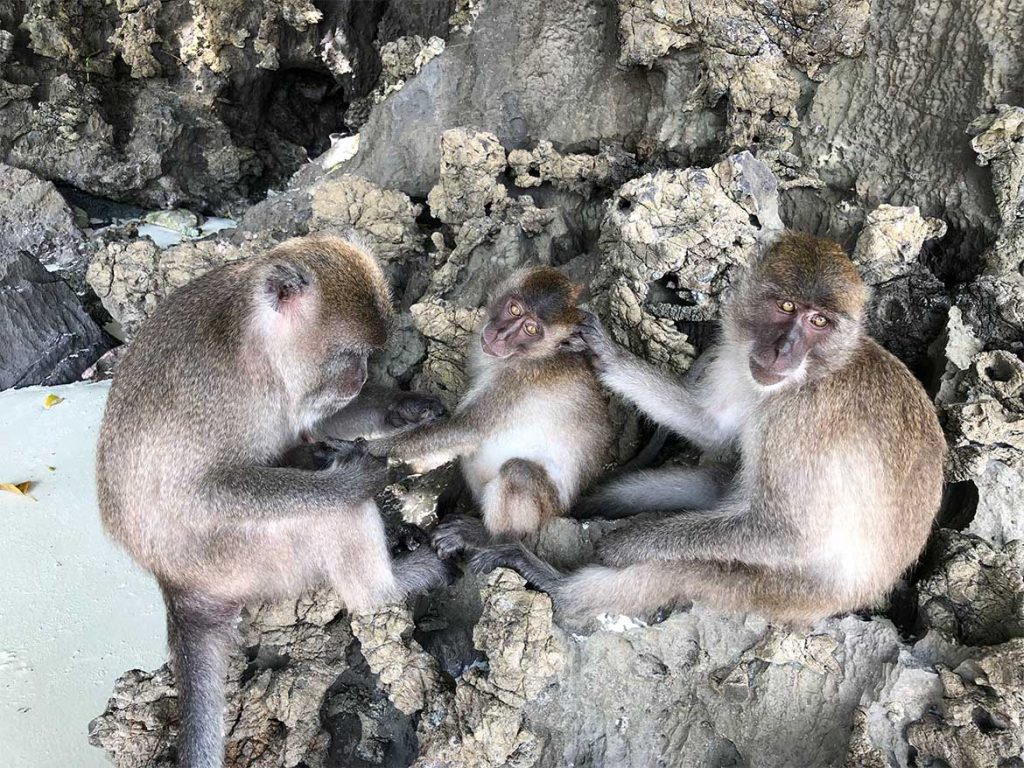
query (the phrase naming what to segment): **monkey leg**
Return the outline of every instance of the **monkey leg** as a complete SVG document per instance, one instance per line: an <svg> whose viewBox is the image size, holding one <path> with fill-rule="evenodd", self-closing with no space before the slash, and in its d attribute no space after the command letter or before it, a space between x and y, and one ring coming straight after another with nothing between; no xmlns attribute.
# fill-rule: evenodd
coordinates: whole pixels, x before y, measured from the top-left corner
<svg viewBox="0 0 1024 768"><path fill-rule="evenodd" d="M236 642L236 627L241 605L193 593L177 590L165 584L160 584L167 609L167 632L178 697L180 724L177 754L180 768L216 768L224 763L224 683L230 646Z"/></svg>
<svg viewBox="0 0 1024 768"><path fill-rule="evenodd" d="M651 615L659 609L700 600L719 610L739 612L755 612L777 621L797 623L809 623L832 614L859 607L863 602L856 597L844 595L825 580L797 573L736 563L703 561L655 562L650 561L619 568L588 566L558 581L551 591L558 613L568 621L582 623L601 613L616 613L641 616Z"/></svg>
<svg viewBox="0 0 1024 768"><path fill-rule="evenodd" d="M625 475L607 484L581 500L570 512L576 518L599 517L609 519L619 519L646 512L711 509L719 503L727 487L732 473L722 464L694 467L677 467L637 472Z"/></svg>
<svg viewBox="0 0 1024 768"><path fill-rule="evenodd" d="M501 466L497 477L484 487L481 502L484 524L490 535L517 538L536 532L551 518L559 515L562 510L558 492L546 470L540 464L522 459L510 459Z"/></svg>
<svg viewBox="0 0 1024 768"><path fill-rule="evenodd" d="M497 567L508 567L518 572L533 586L551 594L558 617L571 624L585 626L601 613L650 616L659 610L699 600L721 610L744 612L753 611L782 622L807 623L843 611L856 609L869 600L863 596L845 595L825 581L797 573L738 564L706 561L642 562L623 568L588 566L569 574L563 574L520 544L505 544L489 547L476 553L470 560L470 569L477 573L486 573Z"/></svg>
<svg viewBox="0 0 1024 768"><path fill-rule="evenodd" d="M308 538L297 551L324 558L328 578L350 610L362 610L397 601L407 596L447 583L449 576L448 568L429 547L423 546L392 559L385 524L379 510L373 501L369 501L330 521L330 530L312 529Z"/></svg>

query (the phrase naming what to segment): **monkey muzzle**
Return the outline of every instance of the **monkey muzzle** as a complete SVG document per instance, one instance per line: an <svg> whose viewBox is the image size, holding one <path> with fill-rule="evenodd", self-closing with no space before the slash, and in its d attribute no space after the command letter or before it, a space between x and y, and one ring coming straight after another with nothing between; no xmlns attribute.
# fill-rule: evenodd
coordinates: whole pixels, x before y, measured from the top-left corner
<svg viewBox="0 0 1024 768"><path fill-rule="evenodd" d="M759 339L749 357L749 367L752 376L757 383L763 386L771 386L781 383L802 367L810 346L805 334L797 323L792 323L780 331L770 334L765 338Z"/></svg>
<svg viewBox="0 0 1024 768"><path fill-rule="evenodd" d="M512 338L517 332L519 324L513 324L513 327L503 327L493 322L487 324L482 331L480 338L481 347L484 353L490 356L500 358L506 358L512 355L515 351L510 342Z"/></svg>

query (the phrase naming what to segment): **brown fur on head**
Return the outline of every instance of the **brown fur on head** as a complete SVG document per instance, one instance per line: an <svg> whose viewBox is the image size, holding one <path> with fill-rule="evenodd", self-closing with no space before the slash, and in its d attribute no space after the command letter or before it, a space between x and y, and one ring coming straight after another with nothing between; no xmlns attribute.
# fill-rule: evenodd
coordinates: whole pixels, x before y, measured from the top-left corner
<svg viewBox="0 0 1024 768"><path fill-rule="evenodd" d="M562 342L568 339L584 316L577 304L581 289L555 268L548 266L541 266L517 271L501 284L489 306L488 321L481 334L481 347L486 355L500 359L511 358L536 359L546 357L560 350Z"/></svg>
<svg viewBox="0 0 1024 768"><path fill-rule="evenodd" d="M380 267L370 254L338 237L319 235L288 240L250 263L254 300L253 326L261 337L262 345L287 388L301 398L305 412L324 416L343 407L357 394L365 380L368 355L385 344L393 318L391 293Z"/></svg>
<svg viewBox="0 0 1024 768"><path fill-rule="evenodd" d="M776 386L786 382L799 383L839 369L848 362L862 335L863 314L868 292L855 267L838 244L830 240L799 232L786 232L777 239L741 278L737 289L728 302L723 316L726 339L749 356L751 376L761 386Z"/></svg>
<svg viewBox="0 0 1024 768"><path fill-rule="evenodd" d="M264 291L267 301L263 303L276 311L287 308L290 302L306 300L303 315L323 326L326 334L346 337L352 345L363 344L376 349L385 343L393 319L392 296L380 266L369 253L338 237L327 235L314 235L285 241L254 261L260 268L255 270L259 281L257 292Z"/></svg>
<svg viewBox="0 0 1024 768"><path fill-rule="evenodd" d="M758 262L756 269L759 279L772 288L777 295L785 295L808 304L839 313L851 319L859 319L867 299L867 290L855 266L837 242L803 232L785 232L770 248Z"/></svg>

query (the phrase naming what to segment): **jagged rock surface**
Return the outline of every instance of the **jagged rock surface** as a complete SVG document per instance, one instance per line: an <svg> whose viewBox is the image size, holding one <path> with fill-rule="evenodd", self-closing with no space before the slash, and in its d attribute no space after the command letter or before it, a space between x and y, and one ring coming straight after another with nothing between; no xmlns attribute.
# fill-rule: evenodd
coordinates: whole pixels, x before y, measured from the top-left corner
<svg viewBox="0 0 1024 768"><path fill-rule="evenodd" d="M33 385L54 385L73 382L111 347L111 341L87 314L73 291L57 275L46 270L30 253L0 244L0 336L3 340L3 350L0 354L0 389Z"/></svg>

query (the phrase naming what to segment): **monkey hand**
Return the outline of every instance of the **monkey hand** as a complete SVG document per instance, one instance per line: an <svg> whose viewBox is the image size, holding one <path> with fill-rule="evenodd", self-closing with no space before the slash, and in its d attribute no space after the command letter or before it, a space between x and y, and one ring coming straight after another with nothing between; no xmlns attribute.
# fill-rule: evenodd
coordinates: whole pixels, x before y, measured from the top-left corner
<svg viewBox="0 0 1024 768"><path fill-rule="evenodd" d="M584 310L584 318L577 326L575 335L579 338L594 357L598 364L607 363L617 355L617 349L597 315L592 312Z"/></svg>
<svg viewBox="0 0 1024 768"><path fill-rule="evenodd" d="M346 453L338 453L332 469L328 470L337 478L339 483L344 485L358 496L369 499L384 489L388 483L388 466L386 461L365 451L363 444L354 442L350 444L353 448Z"/></svg>
<svg viewBox="0 0 1024 768"><path fill-rule="evenodd" d="M402 393L389 405L385 420L388 426L398 429L403 429L417 426L433 421L446 415L447 410L439 398L431 395L416 393Z"/></svg>
<svg viewBox="0 0 1024 768"><path fill-rule="evenodd" d="M487 533L480 519L466 516L455 516L442 521L434 531L431 540L434 549L441 558L445 560L453 559L467 552L471 553L476 551L486 543L488 539Z"/></svg>
<svg viewBox="0 0 1024 768"><path fill-rule="evenodd" d="M411 552L429 544L429 535L422 529L415 525L406 522L399 517L393 515L385 517L385 533L392 555L397 555L403 552Z"/></svg>

